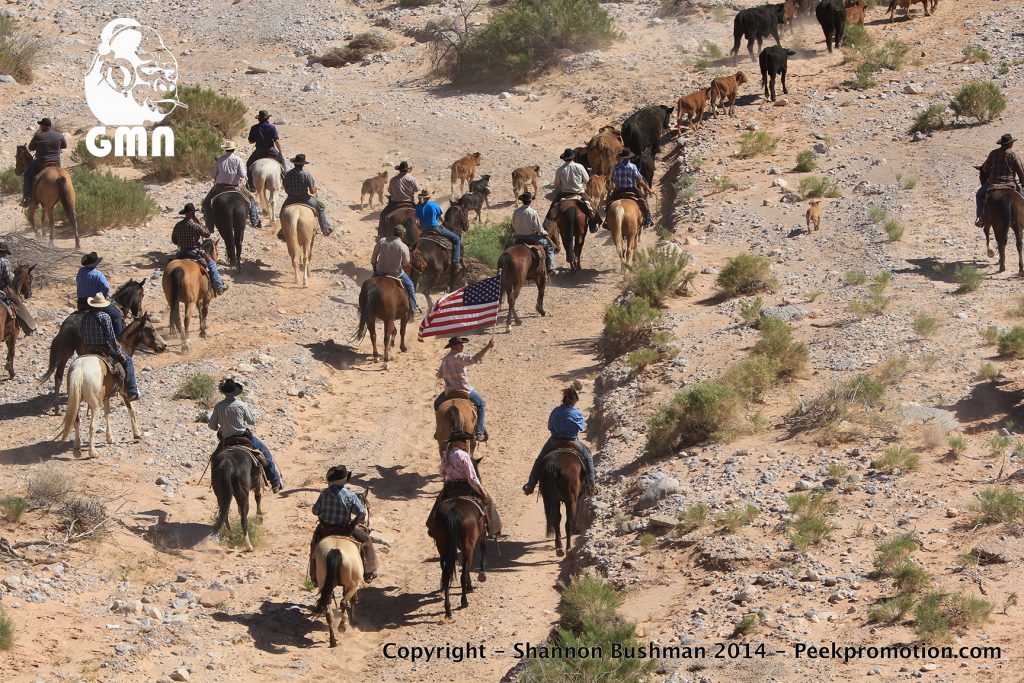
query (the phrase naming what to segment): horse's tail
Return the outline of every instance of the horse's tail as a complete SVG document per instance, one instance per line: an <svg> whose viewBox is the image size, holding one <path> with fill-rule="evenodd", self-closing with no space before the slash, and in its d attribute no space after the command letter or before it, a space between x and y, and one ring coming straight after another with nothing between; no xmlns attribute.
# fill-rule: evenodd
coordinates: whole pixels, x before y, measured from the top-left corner
<svg viewBox="0 0 1024 683"><path fill-rule="evenodd" d="M180 315L179 306L183 291L185 274L184 269L179 266L170 272L170 300L169 304L170 310L170 329L180 337L184 337L184 332Z"/></svg>
<svg viewBox="0 0 1024 683"><path fill-rule="evenodd" d="M497 264L497 274L499 278L499 307L501 306L504 300L506 293L505 294L506 276L510 269L511 261L511 257L507 252L503 252L499 257Z"/></svg>
<svg viewBox="0 0 1024 683"><path fill-rule="evenodd" d="M360 301L359 314L360 318L358 328L353 338L354 341L361 341L365 336L370 325L373 325L373 311L376 306L379 296L379 292L375 283L369 281L366 285L365 289L360 295Z"/></svg>
<svg viewBox="0 0 1024 683"><path fill-rule="evenodd" d="M568 260L574 252L574 247L577 215L578 209L575 205L563 212L567 214L567 229L562 231L562 239L566 257Z"/></svg>
<svg viewBox="0 0 1024 683"><path fill-rule="evenodd" d="M85 372L81 365L74 364L68 374L67 383L68 405L60 435L54 439L59 442L65 440L74 426L79 414L80 404L83 398L83 388L85 377Z"/></svg>
<svg viewBox="0 0 1024 683"><path fill-rule="evenodd" d="M214 460L211 465L211 483L218 505L218 516L213 531L215 532L227 526L230 507L233 491L232 467L230 461L225 457L222 451L220 460Z"/></svg>
<svg viewBox="0 0 1024 683"><path fill-rule="evenodd" d="M48 367L45 374L36 381L39 385L49 380L55 371L58 363L58 343L60 336L60 331L51 342L49 352Z"/></svg>
<svg viewBox="0 0 1024 683"><path fill-rule="evenodd" d="M450 434L457 432L463 431L462 426L462 418L461 413L457 404L453 402L448 408L446 413L449 420L450 430Z"/></svg>
<svg viewBox="0 0 1024 683"><path fill-rule="evenodd" d="M441 589L444 590L450 588L457 565L460 542L462 534L462 520L456 505L451 505L444 515L443 523L445 527L446 537L445 552L441 559L442 566Z"/></svg>
<svg viewBox="0 0 1024 683"><path fill-rule="evenodd" d="M560 512L561 496L558 487L558 481L562 474L558 457L548 457L543 464L539 484L544 506L546 525L546 534L550 536L556 531Z"/></svg>
<svg viewBox="0 0 1024 683"><path fill-rule="evenodd" d="M324 559L326 567L326 573L320 595L315 607L315 614L324 614L329 607L333 593L338 584L338 579L342 564L342 554L339 549L335 548L329 551Z"/></svg>
<svg viewBox="0 0 1024 683"><path fill-rule="evenodd" d="M67 184L68 180L65 176L61 175L57 179L56 183L60 201L65 215L72 226L77 227L77 218L75 214L75 210L71 200L69 189Z"/></svg>

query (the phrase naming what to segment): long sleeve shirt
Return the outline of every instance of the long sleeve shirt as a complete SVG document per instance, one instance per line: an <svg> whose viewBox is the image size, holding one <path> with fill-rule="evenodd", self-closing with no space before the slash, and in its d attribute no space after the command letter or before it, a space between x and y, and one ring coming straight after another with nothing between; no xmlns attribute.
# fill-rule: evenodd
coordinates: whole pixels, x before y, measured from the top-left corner
<svg viewBox="0 0 1024 683"><path fill-rule="evenodd" d="M310 190L315 186L315 182L311 174L303 168L299 167L294 167L285 173L283 183L284 189L289 199L298 199L305 200L310 197Z"/></svg>
<svg viewBox="0 0 1024 683"><path fill-rule="evenodd" d="M353 519L365 518L367 513L366 508L359 496L341 484L335 484L322 491L316 502L312 505L312 511L323 523L333 525L346 526L352 523Z"/></svg>
<svg viewBox="0 0 1024 683"><path fill-rule="evenodd" d="M511 222L514 233L518 236L534 236L532 235L546 236L540 216L531 206L525 205L514 210Z"/></svg>
<svg viewBox="0 0 1024 683"><path fill-rule="evenodd" d="M469 453L459 448L449 448L441 462L440 473L445 481L466 480L474 483L479 486L480 481L472 462Z"/></svg>
<svg viewBox="0 0 1024 683"><path fill-rule="evenodd" d="M210 237L211 233L206 229L205 225L193 219L185 218L176 223L172 230L171 242L183 250L194 250L199 249L204 239Z"/></svg>
<svg viewBox="0 0 1024 683"><path fill-rule="evenodd" d="M417 180L412 176L405 173L401 173L389 180L389 193L391 202L404 202L415 203L416 197L421 188Z"/></svg>
<svg viewBox="0 0 1024 683"><path fill-rule="evenodd" d="M583 165L570 161L562 165L556 172L554 186L556 191L565 194L584 194L586 190L586 186L589 180L589 175Z"/></svg>
<svg viewBox="0 0 1024 683"><path fill-rule="evenodd" d="M274 147L274 142L280 139L279 134L275 126L267 121L262 121L251 127L247 138L249 143L254 143L257 151L265 152Z"/></svg>
<svg viewBox="0 0 1024 683"><path fill-rule="evenodd" d="M587 425L581 411L575 407L560 405L551 412L548 422L548 428L553 438L561 440L569 440L578 438L579 432L584 431Z"/></svg>
<svg viewBox="0 0 1024 683"><path fill-rule="evenodd" d="M59 166L61 162L61 154L60 150L67 148L67 143L63 134L54 130L36 132L29 144L28 149L35 152L35 159L41 162L48 163L53 162Z"/></svg>
<svg viewBox="0 0 1024 683"><path fill-rule="evenodd" d="M250 425L255 425L255 418L248 404L235 397L228 397L215 405L208 422L209 428L219 432L220 438L228 438L245 434Z"/></svg>
<svg viewBox="0 0 1024 683"><path fill-rule="evenodd" d="M1012 185L1016 184L1024 186L1024 165L1016 151L1002 147L991 152L982 166L982 172L987 174L987 184Z"/></svg>
<svg viewBox="0 0 1024 683"><path fill-rule="evenodd" d="M91 309L83 318L81 324L81 332L83 343L87 349L91 347L103 347L114 359L119 359L122 353L117 343L109 314L97 309Z"/></svg>
<svg viewBox="0 0 1024 683"><path fill-rule="evenodd" d="M611 177L612 182L617 188L624 189L630 189L635 188L639 181L643 179L638 167L627 159L620 162L615 165L612 170Z"/></svg>
<svg viewBox="0 0 1024 683"><path fill-rule="evenodd" d="M0 255L0 293L6 290L13 285L13 273L8 259Z"/></svg>
<svg viewBox="0 0 1024 683"><path fill-rule="evenodd" d="M240 157L233 152L228 152L217 159L211 168L210 174L216 184L223 184L236 186L247 181L247 173L243 162Z"/></svg>
<svg viewBox="0 0 1024 683"><path fill-rule="evenodd" d="M443 379L446 391L454 390L472 392L473 388L469 383L467 367L480 362L469 354L451 351L443 357L436 377Z"/></svg>
<svg viewBox="0 0 1024 683"><path fill-rule="evenodd" d="M95 296L98 292L109 298L110 290L109 284L103 273L95 266L80 268L76 276L76 294L78 298L86 298Z"/></svg>
<svg viewBox="0 0 1024 683"><path fill-rule="evenodd" d="M399 278L404 271L404 267L410 263L410 253L408 248L402 240L396 237L386 237L380 239L374 247L371 257L371 264L375 273L379 275L387 275Z"/></svg>

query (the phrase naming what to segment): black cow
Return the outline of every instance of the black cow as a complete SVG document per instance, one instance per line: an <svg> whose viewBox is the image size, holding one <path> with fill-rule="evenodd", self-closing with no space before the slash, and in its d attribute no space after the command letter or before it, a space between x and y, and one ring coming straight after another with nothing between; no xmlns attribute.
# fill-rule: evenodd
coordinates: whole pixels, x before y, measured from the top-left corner
<svg viewBox="0 0 1024 683"><path fill-rule="evenodd" d="M785 21L785 3L779 3L741 10L734 19L734 45L731 51L734 66L736 62L736 57L740 47L741 39L746 38L748 50L752 61L756 60L753 46L755 39L760 51L765 37L773 36L777 45L781 45L779 33L779 25Z"/></svg>
<svg viewBox="0 0 1024 683"><path fill-rule="evenodd" d="M777 75L781 75L783 93L788 94L786 79L788 57L797 54L793 51L779 46L770 46L760 51L759 60L765 99L769 99L769 86L770 88L770 101L776 102L775 84Z"/></svg>
<svg viewBox="0 0 1024 683"><path fill-rule="evenodd" d="M655 164L654 153L650 148L646 148L639 154L634 159L639 171L649 187L653 188L653 179Z"/></svg>
<svg viewBox="0 0 1024 683"><path fill-rule="evenodd" d="M469 193L483 194L487 208L489 208L489 181L491 177L490 174L486 174L477 179L469 182Z"/></svg>
<svg viewBox="0 0 1024 683"><path fill-rule="evenodd" d="M815 10L816 17L823 30L827 47L829 53L833 53L833 44L838 48L841 44L845 29L846 18L845 9L841 0L821 0Z"/></svg>
<svg viewBox="0 0 1024 683"><path fill-rule="evenodd" d="M661 150L661 138L670 126L670 120L673 107L661 105L651 105L640 110L629 116L622 125L621 136L624 145L636 154L650 148L654 156Z"/></svg>
<svg viewBox="0 0 1024 683"><path fill-rule="evenodd" d="M481 222L481 211L486 201L488 201L489 189L485 187L476 192L467 192L455 202L460 205L464 210L468 219L470 211L474 211L478 222Z"/></svg>

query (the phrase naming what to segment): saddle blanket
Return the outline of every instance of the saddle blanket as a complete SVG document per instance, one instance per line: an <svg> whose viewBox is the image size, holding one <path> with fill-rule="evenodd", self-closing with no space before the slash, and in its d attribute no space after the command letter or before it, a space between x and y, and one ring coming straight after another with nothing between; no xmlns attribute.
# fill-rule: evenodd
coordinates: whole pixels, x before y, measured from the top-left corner
<svg viewBox="0 0 1024 683"><path fill-rule="evenodd" d="M418 240L431 242L443 248L447 251L451 251L453 247L451 240L443 236L432 231L422 231Z"/></svg>

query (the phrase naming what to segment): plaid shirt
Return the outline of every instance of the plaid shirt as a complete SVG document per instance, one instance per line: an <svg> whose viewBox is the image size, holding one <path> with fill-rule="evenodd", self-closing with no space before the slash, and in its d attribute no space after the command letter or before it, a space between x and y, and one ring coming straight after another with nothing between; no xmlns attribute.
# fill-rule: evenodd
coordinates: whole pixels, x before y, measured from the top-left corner
<svg viewBox="0 0 1024 683"><path fill-rule="evenodd" d="M623 189L628 189L635 188L638 181L643 178L636 165L631 162L627 159L616 164L613 168L611 174L612 183L618 188Z"/></svg>
<svg viewBox="0 0 1024 683"><path fill-rule="evenodd" d="M191 219L185 218L175 224L172 231L171 240L173 244L184 250L195 250L199 249L204 239L210 237L210 233L201 222Z"/></svg>
<svg viewBox="0 0 1024 683"><path fill-rule="evenodd" d="M470 386L466 369L470 365L478 363L472 355L452 351L443 357L437 376L444 380L446 391L457 390L472 392L474 388Z"/></svg>
<svg viewBox="0 0 1024 683"><path fill-rule="evenodd" d="M315 187L315 182L311 174L303 168L295 167L285 173L283 183L285 191L288 197L307 198L310 196L309 189Z"/></svg>
<svg viewBox="0 0 1024 683"><path fill-rule="evenodd" d="M105 347L113 358L120 358L121 352L117 344L110 317L107 313L97 309L93 309L84 316L81 323L81 334L83 342L86 348L93 347Z"/></svg>
<svg viewBox="0 0 1024 683"><path fill-rule="evenodd" d="M442 459L441 464L440 472L445 481L467 480L480 485L480 481L471 460L470 454L460 448L452 448L447 451Z"/></svg>
<svg viewBox="0 0 1024 683"><path fill-rule="evenodd" d="M237 185L241 182L245 182L247 178L246 170L241 158L233 152L228 152L217 159L212 167L210 172L215 184Z"/></svg>
<svg viewBox="0 0 1024 683"><path fill-rule="evenodd" d="M367 511L359 497L352 491L348 489L343 485L337 483L322 491L318 499L312 507L313 513L317 515L322 523L331 525L346 526L350 524L353 516L365 518Z"/></svg>
<svg viewBox="0 0 1024 683"><path fill-rule="evenodd" d="M4 257L0 256L0 291L8 289L13 283L13 274L8 260Z"/></svg>
<svg viewBox="0 0 1024 683"><path fill-rule="evenodd" d="M255 419L248 404L236 397L228 397L215 405L208 422L210 428L217 431L221 439L242 435L249 431L248 425L255 425Z"/></svg>
<svg viewBox="0 0 1024 683"><path fill-rule="evenodd" d="M982 172L987 174L987 184L1013 185L1015 184L1024 185L1024 167L1018 154L1011 149L1001 148L991 151L982 168Z"/></svg>

